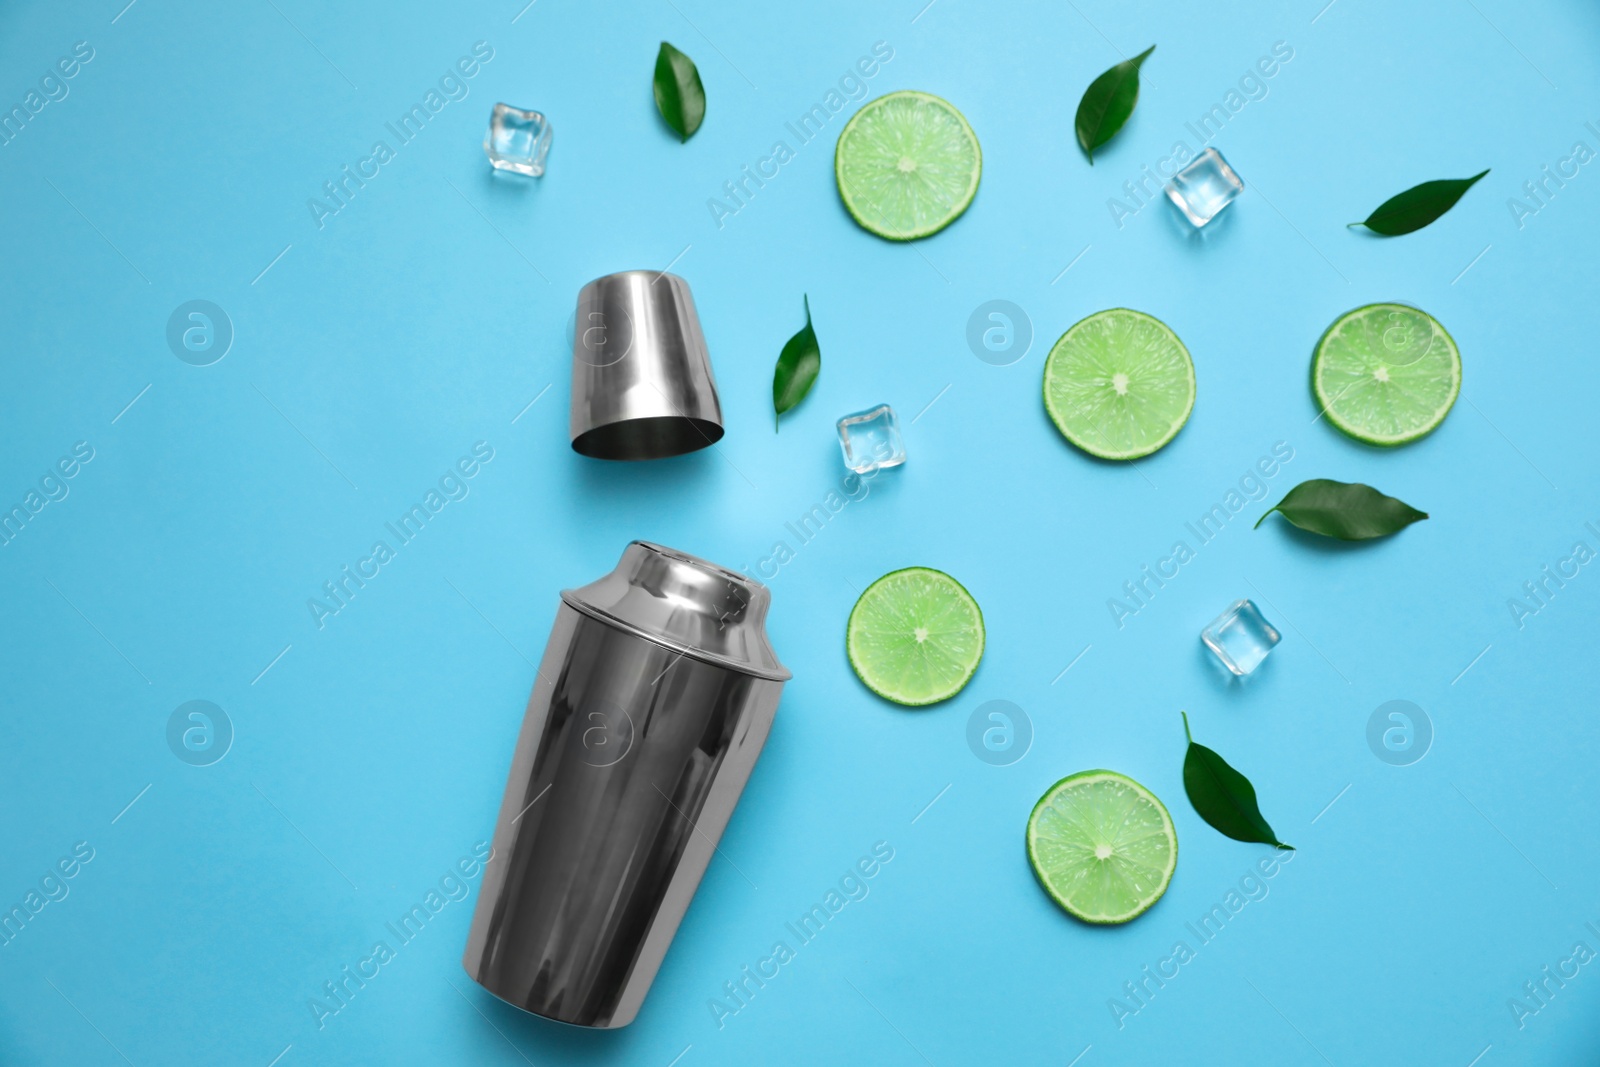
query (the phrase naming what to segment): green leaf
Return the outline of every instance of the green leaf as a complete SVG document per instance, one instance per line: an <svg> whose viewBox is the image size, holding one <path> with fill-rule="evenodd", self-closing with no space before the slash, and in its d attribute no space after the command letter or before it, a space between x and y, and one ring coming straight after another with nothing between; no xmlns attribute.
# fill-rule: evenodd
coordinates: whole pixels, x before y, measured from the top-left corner
<svg viewBox="0 0 1600 1067"><path fill-rule="evenodd" d="M1156 48L1153 44L1149 49L1137 56L1117 64L1098 76L1088 87L1078 105L1075 122L1077 139L1092 164L1094 150L1108 142L1124 125L1134 110L1139 95L1139 70L1143 62Z"/></svg>
<svg viewBox="0 0 1600 1067"><path fill-rule="evenodd" d="M1346 541L1362 541L1390 535L1415 522L1430 518L1427 514L1362 483L1347 483L1326 479L1312 479L1301 483L1289 491L1282 500L1259 519L1256 527L1275 511L1281 513L1292 524L1307 531Z"/></svg>
<svg viewBox="0 0 1600 1067"><path fill-rule="evenodd" d="M1363 226L1383 236L1396 236L1411 233L1432 223L1454 206L1470 187L1489 173L1488 169L1470 178L1428 181L1413 187L1385 201L1364 222L1350 223L1350 227Z"/></svg>
<svg viewBox="0 0 1600 1067"><path fill-rule="evenodd" d="M806 325L784 344L775 368L773 383L773 404L776 418L799 404L809 392L820 372L821 360L819 347L810 316L808 296L805 300Z"/></svg>
<svg viewBox="0 0 1600 1067"><path fill-rule="evenodd" d="M654 96L657 108L668 125L685 141L697 131L703 120L706 106L704 89L695 64L690 58L663 40L660 46L654 73Z"/></svg>
<svg viewBox="0 0 1600 1067"><path fill-rule="evenodd" d="M1194 809L1205 821L1224 835L1239 841L1269 844L1284 850L1293 850L1293 846L1281 843L1260 813L1253 785L1213 750L1193 741L1185 712L1183 718L1188 745L1183 770L1185 789Z"/></svg>

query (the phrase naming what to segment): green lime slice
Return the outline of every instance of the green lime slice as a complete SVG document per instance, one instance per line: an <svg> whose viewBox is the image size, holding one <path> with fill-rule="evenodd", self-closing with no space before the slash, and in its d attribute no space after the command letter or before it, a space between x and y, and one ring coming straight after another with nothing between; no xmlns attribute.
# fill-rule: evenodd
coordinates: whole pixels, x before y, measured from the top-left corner
<svg viewBox="0 0 1600 1067"><path fill-rule="evenodd" d="M1362 306L1338 318L1317 341L1312 367L1312 387L1318 405L1330 423L1356 439L1378 446L1400 445L1426 436L1445 419L1460 392L1461 368L1457 345L1439 322L1421 310L1400 304L1387 303Z"/></svg>
<svg viewBox="0 0 1600 1067"><path fill-rule="evenodd" d="M1041 885L1057 904L1078 919L1098 925L1127 922L1148 910L1166 891L1176 867L1178 846L1174 825L1165 807L1148 789L1124 775L1105 770L1090 770L1071 775L1054 784L1034 806L1027 828L1028 858Z"/></svg>
<svg viewBox="0 0 1600 1067"><path fill-rule="evenodd" d="M1119 308L1091 314L1068 329L1055 344L1046 360L1042 390L1047 411L1060 432L1077 447L1102 459L1137 459L1159 450L1179 432L1191 413L1196 393L1193 363L1185 346L1165 323L1142 312Z"/></svg>
<svg viewBox="0 0 1600 1067"><path fill-rule="evenodd" d="M876 98L859 109L840 134L835 153L835 174L842 201L856 222L868 231L890 240L907 241L928 236L946 227L966 210L976 193L982 168L981 150L973 130L959 111L941 98L923 92L899 91Z"/></svg>
<svg viewBox="0 0 1600 1067"><path fill-rule="evenodd" d="M984 652L985 634L981 610L973 597L954 579L939 570L915 567L891 572L870 585L853 607L847 626L847 652L852 668L864 684L878 695L902 705L921 706L943 701L959 692L972 677Z"/></svg>

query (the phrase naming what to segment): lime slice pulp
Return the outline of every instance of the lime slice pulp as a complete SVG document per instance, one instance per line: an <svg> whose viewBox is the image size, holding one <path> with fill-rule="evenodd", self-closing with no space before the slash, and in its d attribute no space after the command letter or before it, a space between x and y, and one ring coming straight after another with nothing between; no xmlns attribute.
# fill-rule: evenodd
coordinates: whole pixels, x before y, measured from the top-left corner
<svg viewBox="0 0 1600 1067"><path fill-rule="evenodd" d="M854 672L877 695L903 705L922 706L945 700L960 691L973 675L984 652L985 633L981 611L975 600L954 578L932 568L914 567L891 572L870 585L853 607L847 626L847 653Z"/></svg>
<svg viewBox="0 0 1600 1067"><path fill-rule="evenodd" d="M1124 775L1105 770L1090 770L1071 775L1052 786L1035 805L1027 826L1028 858L1041 885L1057 904L1078 919L1098 925L1127 922L1149 909L1166 891L1176 866L1178 845L1174 827L1166 808L1148 789Z"/></svg>
<svg viewBox="0 0 1600 1067"><path fill-rule="evenodd" d="M1383 447L1403 444L1426 436L1445 419L1460 392L1461 372L1459 352L1452 338L1436 320L1419 309L1387 302L1360 307L1338 318L1317 341L1312 367L1312 387L1319 407L1333 425L1358 440Z"/></svg>
<svg viewBox="0 0 1600 1067"><path fill-rule="evenodd" d="M842 131L836 146L835 173L841 200L856 222L873 234L902 242L928 236L946 227L966 210L976 193L981 172L981 150L973 130L958 110L941 98L923 92L899 91L871 100L856 113Z"/></svg>
<svg viewBox="0 0 1600 1067"><path fill-rule="evenodd" d="M1191 414L1196 392L1193 363L1185 346L1165 323L1145 313L1119 307L1090 315L1069 328L1052 348L1045 365L1043 384L1045 407L1059 431L1074 445L1096 457L1115 460L1140 458L1158 450L1176 435Z"/></svg>

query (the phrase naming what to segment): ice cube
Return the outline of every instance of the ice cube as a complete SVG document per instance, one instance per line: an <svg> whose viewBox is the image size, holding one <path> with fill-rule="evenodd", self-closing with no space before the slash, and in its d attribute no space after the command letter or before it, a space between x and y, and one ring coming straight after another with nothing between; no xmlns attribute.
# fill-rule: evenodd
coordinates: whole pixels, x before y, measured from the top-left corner
<svg viewBox="0 0 1600 1067"><path fill-rule="evenodd" d="M1165 187L1166 194L1195 228L1204 227L1233 201L1244 188L1243 182L1218 151L1208 147L1192 162L1177 173Z"/></svg>
<svg viewBox="0 0 1600 1067"><path fill-rule="evenodd" d="M483 148L493 168L533 177L540 177L545 171L545 159L551 143L551 127L545 116L537 111L519 109L498 102L493 109Z"/></svg>
<svg viewBox="0 0 1600 1067"><path fill-rule="evenodd" d="M1237 676L1245 676L1254 671L1281 639L1280 633L1263 617L1254 603L1247 598L1236 601L1201 632L1201 639L1231 673Z"/></svg>
<svg viewBox="0 0 1600 1067"><path fill-rule="evenodd" d="M902 465L907 457L895 414L889 405L885 404L871 409L846 416L838 420L838 432L845 465L851 470L859 474Z"/></svg>

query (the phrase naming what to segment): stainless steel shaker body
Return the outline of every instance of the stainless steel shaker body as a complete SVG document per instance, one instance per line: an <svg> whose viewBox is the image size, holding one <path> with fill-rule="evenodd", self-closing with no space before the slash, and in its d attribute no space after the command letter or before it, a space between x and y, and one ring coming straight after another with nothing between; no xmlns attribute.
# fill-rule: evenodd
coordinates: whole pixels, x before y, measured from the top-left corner
<svg viewBox="0 0 1600 1067"><path fill-rule="evenodd" d="M614 572L584 588L566 591L525 713L463 962L469 976L502 1000L552 1020L594 1027L620 1027L634 1020L768 735L787 672L764 637L768 590L743 576L662 546L633 541Z"/></svg>

